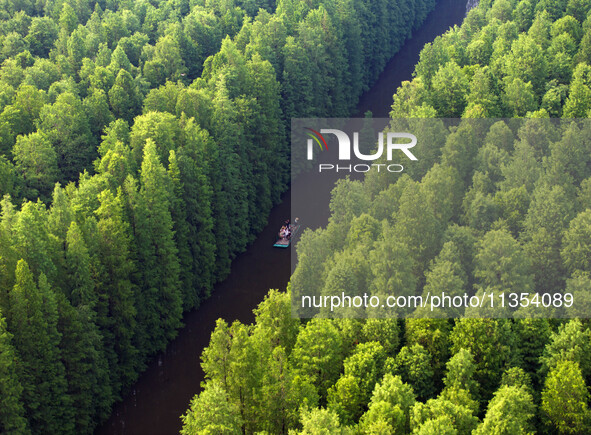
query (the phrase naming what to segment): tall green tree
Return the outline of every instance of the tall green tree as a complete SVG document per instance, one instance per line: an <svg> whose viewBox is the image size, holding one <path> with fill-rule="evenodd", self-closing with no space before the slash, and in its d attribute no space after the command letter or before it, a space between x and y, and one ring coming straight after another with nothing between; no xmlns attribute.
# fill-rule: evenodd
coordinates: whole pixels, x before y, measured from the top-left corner
<svg viewBox="0 0 591 435"><path fill-rule="evenodd" d="M233 205L227 192L224 188L224 170L221 163L223 159L219 148L210 135L190 119L185 126L186 144L179 152L179 162L185 186L185 201L188 208L187 213L200 237L190 238L196 245L193 249L203 256L202 264L203 278L206 284L210 278L213 282L225 278L229 272L231 259L229 239L232 237L230 223L226 217L228 207ZM206 272L209 267L213 267L213 276L208 276ZM213 258L211 256L212 242L215 242ZM199 177L199 167L203 172L204 178ZM199 166L196 162L203 162L203 166ZM211 212L211 218L209 215L209 208Z"/></svg>
<svg viewBox="0 0 591 435"><path fill-rule="evenodd" d="M534 196L525 220L525 230L523 236L525 243L524 250L532 261L532 268L535 286L539 290L556 291L563 287L566 273L560 253L564 232L574 215L573 205L562 186L551 187L541 184L534 192Z"/></svg>
<svg viewBox="0 0 591 435"><path fill-rule="evenodd" d="M498 386L501 378L503 368L512 363L515 352L514 336L508 321L504 319L492 319L464 318L456 321L450 337L452 344L451 349L452 353L457 353L461 348L468 350L473 356L476 364L475 379L480 386L480 401L486 403Z"/></svg>
<svg viewBox="0 0 591 435"><path fill-rule="evenodd" d="M37 132L26 136L18 136L16 143L13 148L13 153L16 170L20 173L25 182L26 191L24 195L32 200L39 197L47 201L54 184L61 178L61 173L58 167L58 161L57 154L52 144L44 134Z"/></svg>
<svg viewBox="0 0 591 435"><path fill-rule="evenodd" d="M217 170L211 168L206 156L214 145L207 133L189 120L185 128L185 145L177 151L178 160L179 178L182 188L179 194L184 203L188 228L187 240L192 263L188 270L193 270L195 297L189 299L195 305L202 299L208 296L216 279L216 267L223 268L228 260L224 249L227 245L215 232L214 227L225 228L223 223L213 217L214 208L224 209L222 204L214 204L214 193L220 185L213 182L217 181L213 176ZM216 257L216 240L224 244L218 248L220 257ZM208 178L208 170L212 171L212 178ZM176 225L177 219L173 217Z"/></svg>
<svg viewBox="0 0 591 435"><path fill-rule="evenodd" d="M87 433L92 431L96 423L107 416L112 402L110 385L106 361L103 350L101 337L94 321L94 311L86 306L73 307L63 294L59 293L56 296L59 317L58 330L61 334L60 348L63 362L66 370L66 377L68 388L67 393L72 402L70 409L73 414L75 433Z"/></svg>
<svg viewBox="0 0 591 435"><path fill-rule="evenodd" d="M426 282L423 293L440 294L443 292L447 295L453 296L458 295L462 295L467 285L467 277L461 265L459 251L454 243L450 241L444 244L442 250L434 260L429 271L426 272Z"/></svg>
<svg viewBox="0 0 591 435"><path fill-rule="evenodd" d="M30 431L25 414L22 400L23 388L18 375L18 364L19 360L15 350L12 344L13 335L7 330L6 321L0 311L0 396L2 398L0 402L0 429L3 433L14 434L29 433Z"/></svg>
<svg viewBox="0 0 591 435"><path fill-rule="evenodd" d="M95 227L98 235L98 248L102 255L95 259L99 278L97 282L97 321L103 340L113 392L120 392L121 388L135 379L138 365L138 350L132 341L137 327L136 314L136 288L131 281L132 274L137 271L136 264L132 257L131 230L124 214L123 194L119 193L115 196L111 191L105 190L99 194L100 205L96 211L97 222Z"/></svg>
<svg viewBox="0 0 591 435"><path fill-rule="evenodd" d="M28 201L22 205L20 212L16 214L11 226L12 245L18 257L25 260L30 268L34 275L44 274L51 280L56 278L57 269L52 259L56 257L56 246L53 239L47 230L48 216L47 211L44 204L39 201L35 203Z"/></svg>
<svg viewBox="0 0 591 435"><path fill-rule="evenodd" d="M440 116L445 117L456 117L461 115L466 105L466 98L469 88L468 80L460 67L453 60L444 65L440 66L432 81L432 94L431 92L432 103Z"/></svg>
<svg viewBox="0 0 591 435"><path fill-rule="evenodd" d="M581 63L576 66L573 75L573 79L570 85L569 94L563 109L563 117L568 118L574 118L585 117L591 107L591 94L590 81L591 67L585 63Z"/></svg>
<svg viewBox="0 0 591 435"><path fill-rule="evenodd" d="M195 284L195 272L189 244L189 226L187 222L187 218L186 205L183 199L183 187L177 157L175 151L171 150L168 158L169 164L167 174L170 180L170 204L171 218L173 223L174 239L178 254L179 266L180 270L185 272L180 277L180 288L182 292L181 300L185 311L195 306L199 300L198 289Z"/></svg>
<svg viewBox="0 0 591 435"><path fill-rule="evenodd" d="M130 73L124 69L120 69L117 74L114 82L112 86L108 91L109 102L113 113L117 118L121 118L131 124L134 117L140 113L141 105L141 95L136 84L133 79Z"/></svg>
<svg viewBox="0 0 591 435"><path fill-rule="evenodd" d="M558 331L552 333L539 360L541 365L540 371L543 378L562 360L569 360L577 363L584 376L587 378L591 375L591 361L589 349L591 346L591 332L582 325L581 321L577 319L573 319L559 327Z"/></svg>
<svg viewBox="0 0 591 435"><path fill-rule="evenodd" d="M417 184L413 184L406 187L400 199L400 207L398 211L392 237L406 244L409 250L410 257L414 260L413 271L415 277L420 277L422 272L439 250L442 236L442 227L434 212L426 201L426 195L420 191L420 186Z"/></svg>
<svg viewBox="0 0 591 435"><path fill-rule="evenodd" d="M40 275L39 286L35 283L32 272L24 260L20 260L16 269L16 282L10 294L10 329L14 336L14 343L21 360L19 374L23 387L23 401L30 427L32 432L51 432L74 433L74 422L71 410L72 398L67 393L67 382L60 347L61 334L58 330L58 312L56 298L44 275Z"/></svg>
<svg viewBox="0 0 591 435"><path fill-rule="evenodd" d="M342 363L344 359L343 350L343 340L339 331L330 320L326 320L317 319L309 322L301 331L298 335L296 343L291 354L291 358L293 362L293 367L303 375L308 377L317 387L321 399L326 397L326 393L329 387L335 383L341 371Z"/></svg>
<svg viewBox="0 0 591 435"><path fill-rule="evenodd" d="M390 373L386 373L379 383L376 386L373 392L369 406L370 410L377 404L384 403L391 405L392 415L395 420L391 422L395 425L394 429L398 429L398 433L408 433L410 428L410 414L412 407L416 404L414 392L411 386L402 382L400 376L395 376ZM397 407L400 412L395 411Z"/></svg>
<svg viewBox="0 0 591 435"><path fill-rule="evenodd" d="M381 345L375 342L360 343L344 362L344 373L334 385L328 391L328 404L330 409L335 409L344 423L352 423L358 420L370 398L376 384L382 375L385 358L385 353Z"/></svg>
<svg viewBox="0 0 591 435"><path fill-rule="evenodd" d="M170 211L169 188L170 181L164 168L160 162L155 144L152 140L148 140L144 149L144 155L140 172L141 186L139 192L132 182L128 183L126 187L131 207L136 257L140 266L137 283L139 290L136 300L137 318L139 327L137 336L138 348L143 354L148 355L163 349L167 342L176 335L176 331L181 324L182 305L179 272L178 252L174 242L173 223Z"/></svg>
<svg viewBox="0 0 591 435"><path fill-rule="evenodd" d="M520 244L505 230L492 230L485 234L481 241L480 247L476 255L474 274L477 280L479 288L497 291L526 291L533 287L529 261L528 257L524 256Z"/></svg>
<svg viewBox="0 0 591 435"><path fill-rule="evenodd" d="M346 426L342 426L336 413L328 409L321 409L311 409L309 410L303 409L301 417L302 429L298 434L303 435L322 435L331 433L346 434L348 433Z"/></svg>
<svg viewBox="0 0 591 435"><path fill-rule="evenodd" d="M28 33L25 39L32 54L41 57L46 57L51 49L55 40L57 39L58 33L58 28L55 22L48 16L40 17L36 16L32 18Z"/></svg>
<svg viewBox="0 0 591 435"><path fill-rule="evenodd" d="M403 347L395 358L392 368L394 373L401 376L402 380L412 386L417 396L421 400L425 400L431 397L435 393L434 382L434 375L432 367L432 359L428 352L419 344L413 344L415 345Z"/></svg>
<svg viewBox="0 0 591 435"><path fill-rule="evenodd" d="M224 74L216 84L214 99L214 112L212 116L213 135L219 147L218 158L225 163L220 170L220 184L219 199L225 207L225 219L232 230L232 236L227 238L227 242L230 258L245 249L250 236L249 205L248 198L252 198L251 172L244 154L246 145L243 129L237 121L237 107L230 97L231 93L229 86L236 86L235 93L241 84L241 79L244 73L240 71L232 71L234 83L229 83Z"/></svg>
<svg viewBox="0 0 591 435"><path fill-rule="evenodd" d="M57 162L63 181L69 181L77 179L80 172L87 168L96 155L96 140L92 135L88 119L82 103L79 97L69 92L59 94L54 104L44 106L40 113L39 126L39 131L43 132L54 148L58 158Z"/></svg>
<svg viewBox="0 0 591 435"><path fill-rule="evenodd" d="M449 348L450 344L449 337L453 325L447 319L425 318L407 318L404 324L404 337L408 346L419 344L427 351L430 357L436 387L440 387L446 362L449 356Z"/></svg>
<svg viewBox="0 0 591 435"><path fill-rule="evenodd" d="M589 430L590 411L587 405L589 394L578 364L572 361L566 360L559 362L550 372L546 380L542 398L541 408L547 417L560 434L583 433Z"/></svg>
<svg viewBox="0 0 591 435"><path fill-rule="evenodd" d="M531 433L533 426L532 422L535 411L535 407L532 396L522 387L520 388L509 386L502 386L495 394L488 406L486 414L480 426L476 429L475 434L524 434Z"/></svg>
<svg viewBox="0 0 591 435"><path fill-rule="evenodd" d="M242 434L242 420L240 416L238 408L235 403L231 402L223 388L220 384L213 382L208 382L205 386L204 390L192 400L190 409L186 414L182 416L183 422L182 434L207 433Z"/></svg>
<svg viewBox="0 0 591 435"><path fill-rule="evenodd" d="M82 233L77 223L74 220L69 226L66 237L66 271L68 278L67 282L68 286L63 289L73 306L85 306L91 309L96 308L98 298L95 289L95 282L93 276L91 257Z"/></svg>
<svg viewBox="0 0 591 435"><path fill-rule="evenodd" d="M591 223L591 209L588 209L580 213L570 222L569 227L565 233L561 253L564 264L568 271L573 272L578 271L587 272L591 271L591 241L588 230Z"/></svg>
<svg viewBox="0 0 591 435"><path fill-rule="evenodd" d="M270 433L278 433L285 432L288 428L297 426L300 408L313 407L317 405L318 397L315 387L304 377L298 375L292 369L285 351L283 347L279 346L273 349L268 359L262 377L261 394L262 410L259 424L262 428Z"/></svg>

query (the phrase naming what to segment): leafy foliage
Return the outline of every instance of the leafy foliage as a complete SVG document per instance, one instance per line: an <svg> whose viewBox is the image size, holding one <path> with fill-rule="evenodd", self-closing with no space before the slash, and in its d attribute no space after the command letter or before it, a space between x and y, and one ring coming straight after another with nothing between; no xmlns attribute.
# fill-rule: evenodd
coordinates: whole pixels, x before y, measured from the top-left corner
<svg viewBox="0 0 591 435"><path fill-rule="evenodd" d="M242 0L127 2L63 1L43 3L0 2L0 193L3 197L0 236L0 311L7 321L0 325L0 389L2 393L1 432L91 433L154 353L164 349L181 325L182 312L195 308L211 294L214 284L227 276L232 261L266 224L268 214L286 190L289 173L287 133L291 116L348 114L397 50L434 5L434 0L376 2L337 0L307 2ZM210 421L207 432L231 432L244 426L279 433L299 421L301 400L325 403L328 387L338 378L344 343L335 330L328 354L298 336L299 325L290 318L282 296L272 295L256 314L260 325L252 331L233 325L240 338L231 353L229 372L233 375L247 368L238 361L265 348L270 357L251 366L252 376L240 382L228 382L228 373L209 384L209 397L195 403L197 410L226 398L244 397L245 403L218 409L226 418ZM262 401L260 394L275 401L265 412L254 411ZM305 381L321 358L327 358L326 368ZM308 353L309 363L292 360L291 353ZM383 343L398 347L397 328ZM39 349L32 351L33 338L38 335ZM186 422L198 428L205 419ZM374 384L363 387L368 398ZM262 374L266 362L273 367Z"/></svg>
<svg viewBox="0 0 591 435"><path fill-rule="evenodd" d="M298 247L299 262L287 290L297 298L305 291L327 296L349 290L385 295L458 294L482 295L486 292L573 292L581 305L569 312L555 311L556 317L581 314L588 317L590 208L589 122L577 119L556 123L546 117L585 118L591 109L589 38L591 3L579 1L562 2L485 0L469 13L463 23L424 47L412 81L403 83L394 97L391 115L394 125L413 113L431 117L464 117L452 128L418 119L416 123L437 138L423 148L425 160L396 180L383 174L367 174L365 181L340 181L332 192L329 225L321 230L304 233ZM299 421L282 432L303 433L332 433L397 434L480 434L589 433L590 332L588 321L536 318L535 310L496 311L493 318L481 318L478 307L465 312L475 318L447 319L445 315L418 310L408 319L325 319L327 312L318 309L314 318L302 321L292 352L286 349L294 371L309 379L320 400L317 405L302 400ZM313 78L327 73L318 57L311 66L302 61L309 46L286 36L284 59L273 57L272 64L284 64L285 113L304 113L316 106L310 83L296 80L307 73ZM330 48L331 41L314 29L321 22L329 35L336 26L328 5L309 15L299 31L310 41ZM211 379L222 368L207 356L220 343L217 330L204 354L203 368ZM508 120L472 122L469 117L526 117L519 125ZM294 103L292 89L298 85L303 105ZM268 332L269 343L277 343L279 338ZM393 318L412 313L398 309ZM272 406L263 400L260 409ZM267 358L262 352L255 360ZM270 362L262 370L271 370Z"/></svg>

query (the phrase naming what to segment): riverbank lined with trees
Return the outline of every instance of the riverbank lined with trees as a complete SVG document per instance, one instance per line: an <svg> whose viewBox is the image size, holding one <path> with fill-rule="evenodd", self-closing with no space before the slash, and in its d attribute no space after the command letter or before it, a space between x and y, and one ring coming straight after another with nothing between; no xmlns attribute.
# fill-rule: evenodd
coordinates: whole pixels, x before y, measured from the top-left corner
<svg viewBox="0 0 591 435"><path fill-rule="evenodd" d="M484 2L468 14L464 24L424 47L413 80L403 84L394 97L391 116L397 131L417 130L432 138L414 149L422 158L398 179L377 171L360 181L341 181L333 192L331 206L332 216L326 229L303 233L298 249L299 262L286 294L273 290L255 311L257 319L253 325L229 324L220 319L201 361L208 381L183 418L185 434L220 430L226 433L319 433L448 434L589 433L589 403L591 332L587 318L591 285L590 198L591 175L589 123L570 120L589 116L591 90L589 81L590 4L572 0L562 2L497 0ZM302 294L311 283L319 283L324 294L376 292L407 293L549 292L568 291L575 295L580 320L547 319L536 316L535 307L513 314L520 319L325 319L293 320L290 293ZM468 119L444 134L445 125L437 117L525 117L522 123L502 122L476 123ZM548 122L548 116L566 118L561 124Z"/></svg>
<svg viewBox="0 0 591 435"><path fill-rule="evenodd" d="M287 0L278 2L95 2L3 3L1 12L0 147L0 192L3 196L0 235L0 385L2 401L0 427L5 433L88 433L109 414L111 405L136 378L150 356L163 349L182 324L182 313L208 297L214 283L227 276L232 259L251 242L287 184L289 172L286 120L296 116L347 115L393 54L432 8L434 2L344 1L302 3Z"/></svg>

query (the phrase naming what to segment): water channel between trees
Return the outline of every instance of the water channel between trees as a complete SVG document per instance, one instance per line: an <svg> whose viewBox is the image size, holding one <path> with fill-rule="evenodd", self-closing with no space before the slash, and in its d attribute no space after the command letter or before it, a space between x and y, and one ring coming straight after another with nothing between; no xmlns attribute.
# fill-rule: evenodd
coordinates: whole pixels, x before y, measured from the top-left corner
<svg viewBox="0 0 591 435"><path fill-rule="evenodd" d="M216 321L220 317L229 322L236 320L249 324L255 319L252 311L264 297L270 288L285 290L290 276L290 249L282 250L272 247L278 227L290 214L290 190L283 195L282 202L272 210L266 227L244 253L233 261L230 277L215 286L212 296L197 309L186 314L183 320L185 326L180 330L176 339L169 344L165 352L155 357L123 400L114 406L112 416L94 433L99 434L177 434L181 427L180 415L185 413L193 396L199 391L203 376L200 364L200 355L208 343ZM454 25L459 25L464 17L466 9L466 0L440 0L423 25L390 61L372 88L363 95L358 105L356 116L362 116L368 110L376 117L388 117L393 95L403 80L410 80L422 47ZM315 213L315 221L304 222L305 227L314 228L325 225L329 216L328 203L331 188L328 183L314 184L314 200L325 205L325 213Z"/></svg>

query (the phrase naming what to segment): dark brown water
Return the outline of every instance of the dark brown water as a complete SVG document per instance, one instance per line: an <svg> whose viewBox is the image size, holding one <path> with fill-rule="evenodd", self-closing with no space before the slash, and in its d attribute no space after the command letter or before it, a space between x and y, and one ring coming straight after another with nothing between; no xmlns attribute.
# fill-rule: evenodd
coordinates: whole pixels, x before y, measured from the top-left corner
<svg viewBox="0 0 591 435"><path fill-rule="evenodd" d="M111 416L107 422L97 429L96 434L133 434L144 435L177 434L181 427L180 415L185 413L193 396L200 391L203 374L200 365L200 355L208 342L216 320L221 317L229 322L236 320L249 324L255 319L252 311L263 298L270 288L285 289L290 275L290 249L283 250L272 247L278 227L290 214L290 190L282 197L282 202L272 210L266 227L247 251L233 261L230 277L216 285L212 295L200 308L187 314L184 319L185 326L164 352L153 359L130 392L123 401L115 405ZM388 64L374 86L362 97L358 106L358 117L370 109L375 117L388 117L393 95L403 80L410 80L422 46L456 24L460 24L464 16L466 0L440 0L423 25ZM328 204L330 185L308 179L303 182L310 184L311 200L324 206L325 213L316 213L306 221L303 215L302 220L307 227L315 228L326 224L329 215Z"/></svg>

